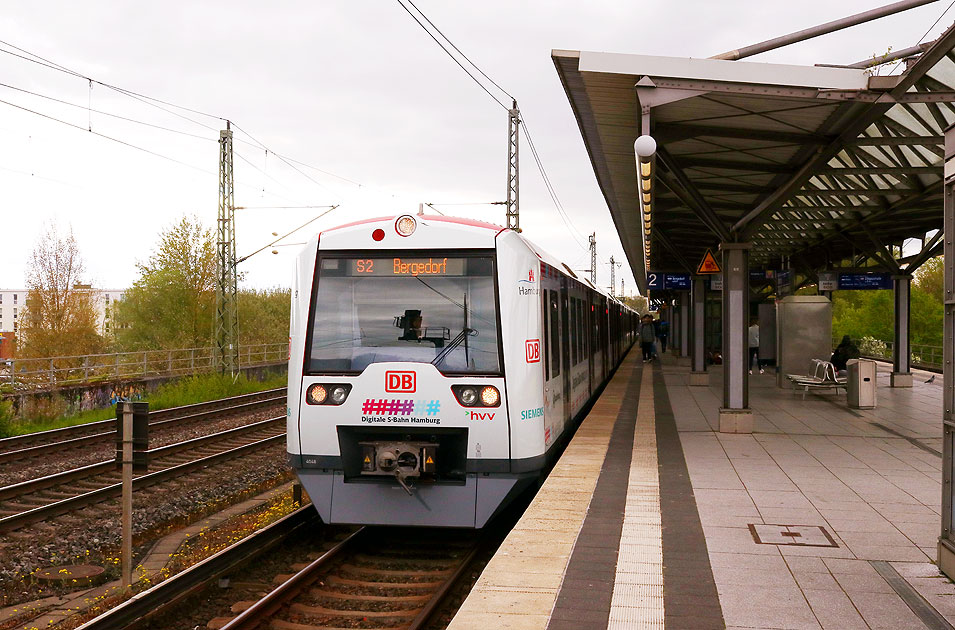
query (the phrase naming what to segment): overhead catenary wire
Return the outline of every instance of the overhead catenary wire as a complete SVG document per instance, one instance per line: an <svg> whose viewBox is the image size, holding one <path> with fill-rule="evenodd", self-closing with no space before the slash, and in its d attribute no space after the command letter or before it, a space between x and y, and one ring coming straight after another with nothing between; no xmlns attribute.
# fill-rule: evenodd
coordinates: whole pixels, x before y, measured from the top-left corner
<svg viewBox="0 0 955 630"><path fill-rule="evenodd" d="M491 92L477 77L462 64L460 60L451 53L447 48L401 0L395 0L435 42L477 85L505 110L509 109L505 103ZM442 34L441 35L450 45L450 41ZM424 16L416 7L415 9ZM430 24L432 22L425 17ZM478 69L479 72L483 73Z"/></svg>
<svg viewBox="0 0 955 630"><path fill-rule="evenodd" d="M58 71L63 72L129 96L136 97L192 113L224 121L224 117L177 104L101 81L86 75L3 40L0 40L0 44L16 50L29 56L25 57L0 48L0 51L49 68Z"/></svg>
<svg viewBox="0 0 955 630"><path fill-rule="evenodd" d="M210 130L218 131L217 127L199 121L167 108L172 108L221 121L231 121L229 118L141 93L96 79L11 43L0 39L0 44L19 52L15 52L0 47L0 52L86 81L90 86L96 84ZM300 165L358 186L363 184L331 172L277 153L242 129L232 120L232 125L254 141L256 145L270 152L299 174L318 186L330 192L328 188L293 165ZM175 133L190 135L189 133L133 119L127 119L131 122L136 122ZM106 112L97 112L108 116L123 117ZM84 130L91 131L91 123ZM56 119L39 112L34 113ZM137 146L130 143L124 143L130 146ZM151 150L135 147L149 152ZM36 96L45 97L36 93ZM118 139L110 138L123 143Z"/></svg>
<svg viewBox="0 0 955 630"><path fill-rule="evenodd" d="M117 143L143 152L180 165L211 175L218 175L213 172L152 150L96 131L91 131L81 125L60 119L5 100L0 99L0 103L41 117Z"/></svg>
<svg viewBox="0 0 955 630"><path fill-rule="evenodd" d="M458 66L496 102L504 109L511 110L497 97L449 50L448 46L452 48L481 75L495 87L506 95L515 103L516 99L479 67L458 47L410 0L395 0ZM525 117L521 114L521 123L535 162L544 182L546 189L554 204L557 211L572 237L582 249L589 249L577 236L583 236L572 223L557 195L556 191L547 174L529 131ZM406 1L416 11L448 45L446 47L405 4Z"/></svg>
<svg viewBox="0 0 955 630"><path fill-rule="evenodd" d="M953 1L947 6L933 23L919 39L916 43L917 46L922 43L929 34L942 19L955 5L955 0L951 0ZM895 62L888 74L891 74L903 66L904 59Z"/></svg>
<svg viewBox="0 0 955 630"><path fill-rule="evenodd" d="M206 141L215 141L215 139L208 136L204 136L128 117L102 110L92 108L88 105L84 105L75 103L5 83L0 82L1 87L30 95L39 98L76 108L87 110L88 112L160 130ZM88 131L92 131L90 122L87 129Z"/></svg>
<svg viewBox="0 0 955 630"><path fill-rule="evenodd" d="M412 0L406 0L428 23L428 24L474 68L483 76L508 97L513 101L516 100L509 92L502 87L478 66L449 39L414 3Z"/></svg>

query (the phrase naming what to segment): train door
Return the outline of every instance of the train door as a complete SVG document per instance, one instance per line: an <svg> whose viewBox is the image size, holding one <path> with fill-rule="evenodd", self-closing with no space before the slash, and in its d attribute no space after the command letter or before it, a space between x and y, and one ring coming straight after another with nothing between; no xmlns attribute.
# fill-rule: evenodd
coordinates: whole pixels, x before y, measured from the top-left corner
<svg viewBox="0 0 955 630"><path fill-rule="evenodd" d="M561 277L560 284L561 356L561 364L563 377L562 384L564 406L564 420L569 419L573 412L571 403L572 399L571 392L571 347L570 320L568 288L568 283L566 277Z"/></svg>
<svg viewBox="0 0 955 630"><path fill-rule="evenodd" d="M563 375L565 371L561 369L561 339L559 283L552 273L541 274L541 282L543 333L542 345L544 350L543 356L545 377L544 406L545 412L545 446L549 446L562 432L564 425L564 411L566 402L563 398Z"/></svg>
<svg viewBox="0 0 955 630"><path fill-rule="evenodd" d="M595 377L594 373L595 351L593 340L593 312L592 299L589 293L585 292L585 298L582 303L583 315L583 332L585 347L585 351L588 362L588 392L591 396L595 389Z"/></svg>

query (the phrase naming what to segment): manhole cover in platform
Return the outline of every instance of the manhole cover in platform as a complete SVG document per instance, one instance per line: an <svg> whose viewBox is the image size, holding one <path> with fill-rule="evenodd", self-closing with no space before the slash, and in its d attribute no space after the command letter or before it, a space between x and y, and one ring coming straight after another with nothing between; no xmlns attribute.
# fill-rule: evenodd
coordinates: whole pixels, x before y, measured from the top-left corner
<svg viewBox="0 0 955 630"><path fill-rule="evenodd" d="M756 544L766 544L796 546L827 547L839 547L831 536L822 526L766 524L749 524L748 526Z"/></svg>
<svg viewBox="0 0 955 630"><path fill-rule="evenodd" d="M35 575L37 579L50 582L58 582L67 583L71 585L89 585L95 582L105 572L104 568L93 565L61 565L38 570Z"/></svg>

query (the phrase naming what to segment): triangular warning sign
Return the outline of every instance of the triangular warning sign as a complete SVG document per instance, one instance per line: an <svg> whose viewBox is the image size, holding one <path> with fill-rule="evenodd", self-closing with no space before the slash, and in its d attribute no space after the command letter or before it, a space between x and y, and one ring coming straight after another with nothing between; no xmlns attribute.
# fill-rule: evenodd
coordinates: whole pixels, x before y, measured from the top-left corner
<svg viewBox="0 0 955 630"><path fill-rule="evenodd" d="M367 464L371 462L370 458L366 455L363 462Z"/></svg>
<svg viewBox="0 0 955 630"><path fill-rule="evenodd" d="M703 258L697 270L697 274L716 274L721 273L721 269L714 256L711 250L707 249Z"/></svg>
<svg viewBox="0 0 955 630"><path fill-rule="evenodd" d="M434 462L435 461L431 458L433 457L428 456L425 463L428 464L433 464Z"/></svg>

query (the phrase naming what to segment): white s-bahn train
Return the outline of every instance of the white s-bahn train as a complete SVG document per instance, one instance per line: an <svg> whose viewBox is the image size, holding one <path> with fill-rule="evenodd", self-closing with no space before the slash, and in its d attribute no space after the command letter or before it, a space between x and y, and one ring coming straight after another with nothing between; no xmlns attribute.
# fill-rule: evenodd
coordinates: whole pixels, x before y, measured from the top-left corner
<svg viewBox="0 0 955 630"><path fill-rule="evenodd" d="M638 315L511 230L483 222L439 216L408 215L365 220L326 230L311 240L297 259L292 294L286 446L290 462L324 522L480 528L509 501L540 478L575 429L584 410L634 341Z"/></svg>

